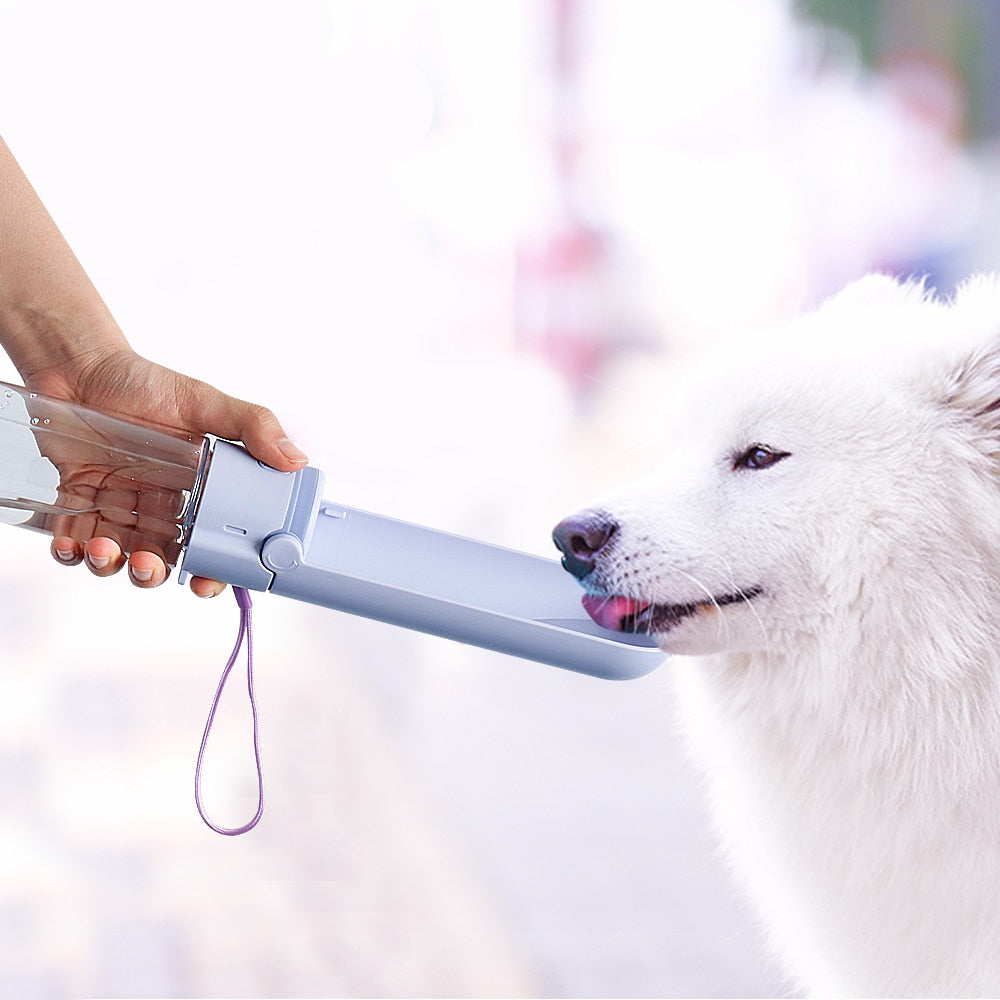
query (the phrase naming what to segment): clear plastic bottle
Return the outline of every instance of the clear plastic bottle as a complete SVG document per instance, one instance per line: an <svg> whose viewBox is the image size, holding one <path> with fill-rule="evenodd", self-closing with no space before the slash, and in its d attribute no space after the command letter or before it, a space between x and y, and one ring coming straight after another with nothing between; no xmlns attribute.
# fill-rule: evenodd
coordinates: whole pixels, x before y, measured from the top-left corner
<svg viewBox="0 0 1000 1000"><path fill-rule="evenodd" d="M96 536L114 537L126 552L142 549L159 552L170 566L177 565L191 518L196 486L208 448L207 439L177 437L0 382L0 522L85 541Z"/></svg>

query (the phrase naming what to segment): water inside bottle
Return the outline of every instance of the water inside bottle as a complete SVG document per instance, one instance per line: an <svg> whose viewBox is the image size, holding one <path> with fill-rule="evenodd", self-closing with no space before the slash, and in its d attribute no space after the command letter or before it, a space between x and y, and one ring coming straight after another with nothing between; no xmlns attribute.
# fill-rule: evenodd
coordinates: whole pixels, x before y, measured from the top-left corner
<svg viewBox="0 0 1000 1000"><path fill-rule="evenodd" d="M176 565L184 539L205 442L179 438L0 383L0 521L55 535L64 535L83 541L100 535L115 538L126 552L149 550L160 553L169 565Z"/></svg>

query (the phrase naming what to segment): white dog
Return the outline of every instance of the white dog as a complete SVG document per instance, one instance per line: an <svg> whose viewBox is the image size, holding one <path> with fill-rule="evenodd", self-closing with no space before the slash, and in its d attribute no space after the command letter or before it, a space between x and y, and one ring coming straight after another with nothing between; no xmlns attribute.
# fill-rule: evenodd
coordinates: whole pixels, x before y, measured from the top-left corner
<svg viewBox="0 0 1000 1000"><path fill-rule="evenodd" d="M567 568L582 580L590 615L609 628L650 632L667 652L696 656L667 662L677 672L693 745L707 765L721 836L739 872L743 873L792 976L814 993L842 996L1000 996L1000 279L974 278L946 303L915 287L877 276L864 279L767 341L755 340L686 380L687 395L674 422L647 430L666 463L658 473L563 521L554 532Z"/></svg>

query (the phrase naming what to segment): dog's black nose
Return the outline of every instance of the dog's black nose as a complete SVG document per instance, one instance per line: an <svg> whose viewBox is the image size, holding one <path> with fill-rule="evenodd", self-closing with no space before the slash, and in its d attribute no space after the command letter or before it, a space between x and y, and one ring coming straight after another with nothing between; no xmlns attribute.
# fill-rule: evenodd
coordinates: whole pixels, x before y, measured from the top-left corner
<svg viewBox="0 0 1000 1000"><path fill-rule="evenodd" d="M557 525L553 532L553 540L563 554L562 563L565 569L582 581L593 569L597 555L607 546L618 527L617 523L606 513L599 511L586 511L566 518Z"/></svg>

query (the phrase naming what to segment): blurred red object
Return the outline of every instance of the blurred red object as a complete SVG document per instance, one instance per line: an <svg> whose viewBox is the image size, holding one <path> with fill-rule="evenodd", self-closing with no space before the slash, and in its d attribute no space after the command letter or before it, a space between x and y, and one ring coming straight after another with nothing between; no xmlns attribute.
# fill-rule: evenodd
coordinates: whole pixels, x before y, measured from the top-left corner
<svg viewBox="0 0 1000 1000"><path fill-rule="evenodd" d="M608 236L586 220L578 190L577 166L582 149L577 76L581 4L576 0L553 0L548 8L551 28L551 114L546 118L543 145L550 190L546 206L530 231L523 233L518 243L516 262L516 347L542 356L565 377L577 398L584 397L596 383L597 373L616 347L615 331L610 328L609 277L611 266Z"/></svg>

